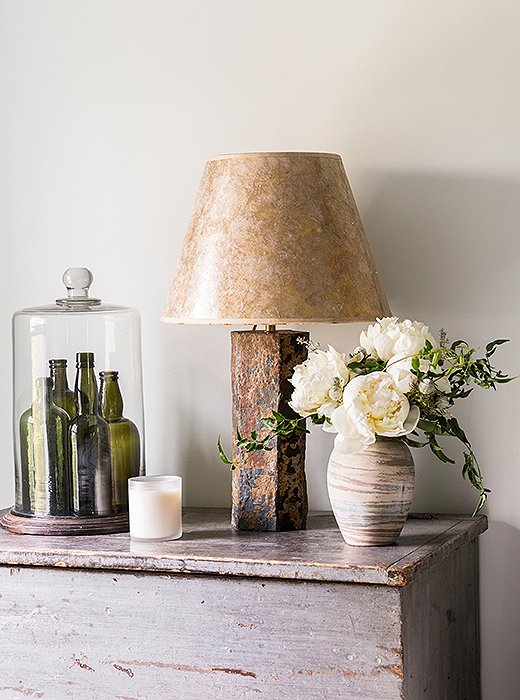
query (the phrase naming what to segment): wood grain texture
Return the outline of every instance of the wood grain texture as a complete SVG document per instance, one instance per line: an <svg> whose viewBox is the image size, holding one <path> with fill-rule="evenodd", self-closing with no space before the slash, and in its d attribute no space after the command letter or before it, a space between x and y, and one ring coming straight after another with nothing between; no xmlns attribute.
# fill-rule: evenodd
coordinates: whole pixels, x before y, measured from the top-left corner
<svg viewBox="0 0 520 700"><path fill-rule="evenodd" d="M233 458L236 465L232 481L232 525L238 529L264 531L283 531L305 529L308 510L308 502L305 469L306 433L298 432L289 437L277 437L271 444L272 450L248 453L237 447L233 436ZM260 419L271 416L273 409L290 419L298 417L288 405L293 389L289 381L295 367L307 359L308 347L298 342L298 338L309 339L309 333L288 330L276 331L232 331L232 358L231 362L233 415L233 435L249 436L254 429L262 436L267 429Z"/></svg>
<svg viewBox="0 0 520 700"><path fill-rule="evenodd" d="M307 530L282 533L237 531L230 526L228 509L194 509L184 510L182 540L157 543L132 543L128 534L78 537L48 537L16 535L0 530L0 565L61 567L158 572L178 572L228 576L246 576L331 582L379 584L394 586L406 586L419 574L449 556L460 547L473 540L488 527L486 516L435 516L409 517L396 546L369 548L351 547L344 543L331 512L310 513Z"/></svg>
<svg viewBox="0 0 520 700"><path fill-rule="evenodd" d="M474 540L468 543L416 578L413 585L402 588L404 666L405 672L403 692L406 699L443 700L479 700L480 696L479 578L478 569L478 541Z"/></svg>
<svg viewBox="0 0 520 700"><path fill-rule="evenodd" d="M398 699L401 694L403 666L400 644L400 588L369 586L176 575L161 575L0 567L0 698L98 699L124 698L128 699L223 700L253 698L308 700L330 698Z"/></svg>
<svg viewBox="0 0 520 700"><path fill-rule="evenodd" d="M308 530L285 533L239 532L230 527L227 510L188 510L183 541L132 545L127 535L62 537L21 536L0 532L0 700L17 698L158 700L246 699L264 695L271 700L302 700L346 698L352 700L475 700L479 699L478 534L486 528L486 519L455 516L409 518L397 546L376 548L350 547L344 543L330 513L311 514Z"/></svg>

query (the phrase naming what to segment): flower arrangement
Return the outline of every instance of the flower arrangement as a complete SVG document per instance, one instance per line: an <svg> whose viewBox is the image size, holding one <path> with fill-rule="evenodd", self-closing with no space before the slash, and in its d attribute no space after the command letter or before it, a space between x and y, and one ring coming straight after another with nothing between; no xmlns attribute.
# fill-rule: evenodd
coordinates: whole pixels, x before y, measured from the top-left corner
<svg viewBox="0 0 520 700"><path fill-rule="evenodd" d="M449 344L445 331L441 330L439 342L435 341L427 326L420 322L389 317L380 319L361 333L359 346L347 357L330 346L325 350L309 342L309 359L296 367L290 380L294 388L289 404L299 418L288 418L275 411L268 417L261 419L266 432L262 437L254 430L248 438L237 433L237 447L248 452L272 449L270 444L277 436L288 437L295 431L305 431L306 418L335 434L335 449L346 454L363 451L379 437L402 440L411 447L429 447L435 456L444 462L455 463L444 451L438 440L439 436L456 437L464 446L462 474L479 493L475 514L485 505L489 490L484 485L482 474L471 444L452 411L455 402L468 396L475 387L494 388L513 379L492 365L490 360L499 345L509 341L503 338L487 343L483 356L476 357L477 350L461 339ZM218 447L221 460L233 469L235 465L224 453L219 438Z"/></svg>

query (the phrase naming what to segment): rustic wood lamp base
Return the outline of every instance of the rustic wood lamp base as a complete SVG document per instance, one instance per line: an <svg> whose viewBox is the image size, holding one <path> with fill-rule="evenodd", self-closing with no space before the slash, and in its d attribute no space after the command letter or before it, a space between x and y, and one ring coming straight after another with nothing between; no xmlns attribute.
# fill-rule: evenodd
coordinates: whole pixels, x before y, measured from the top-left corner
<svg viewBox="0 0 520 700"><path fill-rule="evenodd" d="M120 533L129 531L129 520L128 513L119 514L110 516L83 517L65 516L24 516L18 514L12 509L5 512L0 521L0 525L9 532L17 534L56 536L89 535L96 535Z"/></svg>
<svg viewBox="0 0 520 700"><path fill-rule="evenodd" d="M289 330L268 330L264 331L232 331L232 376L234 461L237 466L233 473L232 494L232 525L241 530L277 531L305 529L308 508L305 469L305 433L299 432L288 438L275 438L270 451L245 453L236 447L237 428L242 436L249 437L254 429L262 436L266 429L261 419L270 416L273 409L290 418L297 417L288 404L292 391L289 381L295 366L306 359L309 350L298 339L308 340L309 333Z"/></svg>

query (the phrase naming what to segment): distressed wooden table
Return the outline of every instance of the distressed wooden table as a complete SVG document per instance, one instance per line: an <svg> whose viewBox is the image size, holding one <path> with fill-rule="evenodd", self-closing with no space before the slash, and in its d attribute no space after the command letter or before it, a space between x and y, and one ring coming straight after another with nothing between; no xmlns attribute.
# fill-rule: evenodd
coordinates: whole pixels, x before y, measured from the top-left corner
<svg viewBox="0 0 520 700"><path fill-rule="evenodd" d="M479 696L478 535L486 529L486 517L443 516L410 518L396 547L354 548L344 544L330 512L311 514L306 532L262 533L231 530L227 509L189 509L185 512L183 540L154 544L132 543L127 534L75 537L20 536L0 531L0 698L154 699L208 700L263 697L271 699L354 698L476 700Z"/></svg>

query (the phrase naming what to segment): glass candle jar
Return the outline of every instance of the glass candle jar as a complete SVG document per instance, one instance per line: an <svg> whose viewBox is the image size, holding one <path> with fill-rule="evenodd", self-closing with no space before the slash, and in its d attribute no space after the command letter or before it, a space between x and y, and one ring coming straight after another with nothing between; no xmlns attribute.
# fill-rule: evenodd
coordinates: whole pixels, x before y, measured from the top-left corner
<svg viewBox="0 0 520 700"><path fill-rule="evenodd" d="M182 478L178 476L162 475L164 476L151 476L133 477L128 480L130 531L131 538L136 540L157 541L179 539L182 535Z"/></svg>

